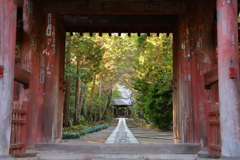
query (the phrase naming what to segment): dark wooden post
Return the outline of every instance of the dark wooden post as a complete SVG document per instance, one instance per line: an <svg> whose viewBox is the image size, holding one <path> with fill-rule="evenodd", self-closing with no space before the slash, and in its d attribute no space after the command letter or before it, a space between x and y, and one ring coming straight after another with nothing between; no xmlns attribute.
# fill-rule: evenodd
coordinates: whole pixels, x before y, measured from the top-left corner
<svg viewBox="0 0 240 160"><path fill-rule="evenodd" d="M3 68L3 73L0 73L2 75L0 79L0 135L0 156L3 155L8 155L9 153L10 141L10 136L12 116L12 111L13 89L14 67L15 55L15 51L16 29L16 16L17 12L16 7L13 0L1 0L0 3L0 68L1 71Z"/></svg>
<svg viewBox="0 0 240 160"><path fill-rule="evenodd" d="M218 72L219 76L219 87L220 109L220 123L221 127L222 149L222 157L240 157L240 112L239 107L240 103L239 80L239 67L238 44L238 39L237 10L237 0L217 0L217 14L218 20L217 24L218 34L218 62L219 68Z"/></svg>
<svg viewBox="0 0 240 160"><path fill-rule="evenodd" d="M46 26L46 37L45 41L46 45L45 56L46 56L45 65L46 67L44 71L45 75L43 87L44 91L43 101L43 105L40 112L42 116L41 123L38 127L40 133L42 133L41 138L42 142L55 142L57 143L61 141L62 131L63 95L63 74L64 70L63 63L64 65L65 42L65 31L58 22L56 13L45 13L46 21L45 28Z"/></svg>

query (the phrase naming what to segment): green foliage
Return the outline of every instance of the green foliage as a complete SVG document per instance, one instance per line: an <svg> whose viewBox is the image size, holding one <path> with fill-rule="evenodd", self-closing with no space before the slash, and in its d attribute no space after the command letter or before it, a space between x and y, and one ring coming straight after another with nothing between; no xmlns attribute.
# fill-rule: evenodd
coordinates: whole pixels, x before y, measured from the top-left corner
<svg viewBox="0 0 240 160"><path fill-rule="evenodd" d="M110 125L110 123L104 123L106 124L96 125L98 126L89 127L83 130L75 132L69 131L71 132L63 133L62 135L62 139L70 139L79 138L79 137L89 133L100 131L100 130L108 128Z"/></svg>
<svg viewBox="0 0 240 160"><path fill-rule="evenodd" d="M90 37L86 34L82 35L81 37L79 33L75 33L72 37L68 37L67 39L71 38L71 44L67 45L66 49L70 50L71 54L71 65L67 66L66 65L65 71L67 72L66 76L69 76L73 78L79 78L83 81L85 82L89 82L92 80L95 73L100 71L100 67L104 52L104 48L102 46L100 42L93 40L95 39ZM79 70L75 69L77 68L77 62L81 63L80 64L80 68Z"/></svg>
<svg viewBox="0 0 240 160"><path fill-rule="evenodd" d="M124 86L132 91L134 96L134 111L135 115L139 115L152 122L156 126L161 129L168 129L172 121L172 90L171 86L172 80L172 34L168 37L164 34L160 34L160 38L153 34L149 37L145 34L141 34L139 38L136 33L129 37L125 34L120 37L114 35L110 37L105 34L101 37L95 35L91 37L85 33L82 37L77 32L71 37L66 38L72 40L71 45L67 40L67 45L66 49L71 51L71 64L65 67L66 71L66 75L71 77L71 95L70 99L72 115L74 113L76 80L78 78L84 83L86 91L84 95L84 103L89 112L91 112L94 116L93 120L97 120L105 108L109 91L114 88L113 92L113 97L121 97L121 95L117 88L113 87L117 84ZM93 86L95 87L94 93L90 97ZM80 69L77 69L77 64L80 63ZM72 137L77 133L71 133ZM95 83L92 82L95 76ZM144 114L140 114L141 109ZM107 116L112 115L107 112Z"/></svg>
<svg viewBox="0 0 240 160"><path fill-rule="evenodd" d="M135 100L136 100L134 109L136 114L145 119L151 121L154 125L160 129L166 130L169 129L172 122L172 85L171 87L172 79L172 54L171 37L167 37L164 35L160 35L160 38L153 36L147 38L143 35L137 39L138 44L140 53L139 56L139 60L133 65L138 74L133 80L133 87L137 92L135 95ZM144 114L140 114L142 110Z"/></svg>
<svg viewBox="0 0 240 160"><path fill-rule="evenodd" d="M112 97L117 98L121 98L122 96L120 91L116 89L114 89L112 95L113 93Z"/></svg>

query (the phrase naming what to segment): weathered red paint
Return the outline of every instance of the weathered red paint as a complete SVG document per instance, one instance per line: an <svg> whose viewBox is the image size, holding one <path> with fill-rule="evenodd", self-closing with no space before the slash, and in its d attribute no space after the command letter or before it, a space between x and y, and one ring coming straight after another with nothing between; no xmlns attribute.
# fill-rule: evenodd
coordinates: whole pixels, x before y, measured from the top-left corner
<svg viewBox="0 0 240 160"><path fill-rule="evenodd" d="M202 147L202 150L207 152L208 147L209 139L208 135L207 110L208 109L206 104L209 100L209 91L205 90L204 83L204 74L214 66L214 43L212 35L213 35L214 8L214 4L211 0L207 2L199 1L196 5L196 12L194 16L196 29L195 34L196 38L195 43L196 47L193 51L193 57L192 61L195 61L195 71L191 72L194 74L191 76L195 77L195 81L191 82L193 83L192 87L197 89L197 94L194 89L193 92L196 93L192 101L195 101L194 106L195 113L194 117L198 117L195 119L195 123L198 123L198 128L195 128L194 132L195 140L194 142L200 143Z"/></svg>
<svg viewBox="0 0 240 160"><path fill-rule="evenodd" d="M60 142L62 134L62 122L63 100L63 75L65 44L65 34L57 20L55 13L45 13L46 20L45 29L47 34L45 43L46 47L44 51L45 57L46 58L45 63L45 78L43 86L43 105L40 110L41 118L41 122L38 124L39 130L38 132L42 132L41 138L42 142Z"/></svg>
<svg viewBox="0 0 240 160"><path fill-rule="evenodd" d="M176 142L177 141L184 143L187 143L185 142L191 143L192 141L191 134L192 136L192 114L191 103L190 98L185 97L189 97L191 89L190 82L191 78L189 73L191 68L190 67L189 58L187 55L187 47L186 49L187 44L185 43L189 42L188 36L183 36L186 32L187 19L187 15L183 14L181 19L180 20L178 25L179 29L176 29L174 33L174 45L174 49L176 49L174 52L174 86L174 101L175 99L174 106L174 128Z"/></svg>
<svg viewBox="0 0 240 160"><path fill-rule="evenodd" d="M239 81L239 68L238 45L238 26L237 17L238 13L237 8L237 0L227 1L217 0L217 16L218 54L219 81L219 89L220 111L221 139L222 139L222 156L236 157L240 157L240 115L239 106L240 102ZM231 79L229 76L229 70L230 66L236 68L236 79Z"/></svg>
<svg viewBox="0 0 240 160"><path fill-rule="evenodd" d="M12 116L12 110L13 88L14 65L15 55L15 50L16 28L16 5L15 5L13 0L1 0L0 3L0 59L0 63L4 68L3 78L0 78L0 89L1 87L0 96L0 108L1 106L0 113L0 156L3 155L8 155L9 153L10 141L10 136Z"/></svg>
<svg viewBox="0 0 240 160"><path fill-rule="evenodd" d="M42 104L38 101L41 97L41 89L39 86L39 59L40 57L37 51L37 44L38 40L36 37L37 32L41 26L37 19L41 18L38 14L34 16L36 8L32 8L32 1L28 0L23 0L22 15L18 15L19 19L22 19L22 31L21 36L18 42L18 52L20 60L21 60L19 66L26 72L31 73L26 80L29 81L29 88L23 87L25 86L19 83L19 107L24 109L28 112L25 116L26 124L23 128L23 134L25 129L26 134L22 137L27 145L26 147L32 147L37 140L36 130L37 126L38 117L39 117L38 109ZM35 23L35 26L32 24Z"/></svg>
<svg viewBox="0 0 240 160"><path fill-rule="evenodd" d="M192 143L201 143L202 148L207 152L208 142L208 138L207 109L206 104L209 99L208 94L209 92L203 87L205 86L204 79L204 74L214 66L214 44L212 36L214 31L212 26L213 18L213 13L214 7L212 2L208 3L200 1L194 1L196 2L189 14L182 14L178 26L174 33L174 55L173 59L174 73L173 77L174 85L174 99L173 97L174 105L174 134L176 141ZM208 76L212 79L211 75Z"/></svg>

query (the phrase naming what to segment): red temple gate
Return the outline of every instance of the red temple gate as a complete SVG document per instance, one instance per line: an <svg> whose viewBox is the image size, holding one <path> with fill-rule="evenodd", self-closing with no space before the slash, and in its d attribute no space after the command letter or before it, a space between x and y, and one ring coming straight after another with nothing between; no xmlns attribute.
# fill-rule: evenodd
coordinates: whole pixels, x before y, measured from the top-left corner
<svg viewBox="0 0 240 160"><path fill-rule="evenodd" d="M33 147L34 143L44 143L61 142L62 127L63 85L65 38L65 32L90 32L90 36L93 32L104 33L119 33L129 33L144 33L174 33L174 38L173 69L174 67L173 81L174 95L173 99L174 105L174 137L176 142L183 143L200 143L205 155L213 154L218 156L235 157L240 157L239 104L239 68L237 14L237 0L215 0L211 1L199 0L190 1L186 0L152 1L113 1L109 0L95 1L37 0L1 0L0 5L0 29L4 31L0 33L0 64L1 68L0 77L0 87L2 87L0 94L1 107L0 118L8 115L0 125L0 130L7 130L0 134L0 147L5 149L0 151L0 155L6 155L9 148L11 153L24 152L26 147ZM15 39L17 40L19 57L15 59ZM16 29L16 22L23 22L20 28ZM13 94L13 79L21 84L15 85ZM14 99L13 109L9 106ZM16 67L13 62L19 62ZM11 143L9 139L11 135Z"/></svg>

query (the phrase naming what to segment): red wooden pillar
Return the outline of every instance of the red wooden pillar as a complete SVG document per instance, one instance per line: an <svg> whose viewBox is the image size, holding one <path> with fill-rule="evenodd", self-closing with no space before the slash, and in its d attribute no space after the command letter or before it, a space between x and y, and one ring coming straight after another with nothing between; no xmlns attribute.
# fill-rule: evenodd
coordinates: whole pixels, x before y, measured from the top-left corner
<svg viewBox="0 0 240 160"><path fill-rule="evenodd" d="M45 60L45 68L42 68L44 76L45 74L43 85L43 105L40 110L41 117L39 121L38 128L38 132L41 133L41 142L50 142L48 143L56 142L60 142L62 134L62 123L63 101L63 81L64 63L65 41L65 32L62 28L60 23L58 23L57 18L57 13L45 13L46 21L45 25L46 35L45 41L46 49L44 50Z"/></svg>
<svg viewBox="0 0 240 160"><path fill-rule="evenodd" d="M220 109L220 124L221 128L222 148L222 157L240 157L240 111L239 107L240 103L239 80L239 67L238 44L238 35L237 14L238 16L237 7L237 0L217 0L217 12L218 20L217 24L218 34L218 62L219 68L218 72L219 76L219 87Z"/></svg>
<svg viewBox="0 0 240 160"><path fill-rule="evenodd" d="M15 51L16 29L16 5L14 4L14 0L1 0L0 3L0 68L0 109L0 156L3 155L8 155L9 153L10 140L10 136L12 116L12 110L13 88L14 69ZM3 68L3 73L1 72L2 70Z"/></svg>
<svg viewBox="0 0 240 160"><path fill-rule="evenodd" d="M18 50L21 61L20 62L20 67L25 70L31 73L29 76L29 88L25 88L20 84L19 91L19 104L20 108L23 108L27 110L26 119L26 125L25 129L27 130L27 135L23 132L19 133L22 135L25 135L24 143L29 147L33 147L35 142L41 142L41 136L38 136L42 133L37 132L38 124L41 119L42 115L40 114L40 110L42 106L43 100L43 88L40 80L42 77L40 66L44 63L44 59L41 55L44 45L40 42L44 40L45 27L43 31L42 24L44 23L42 19L43 19L41 8L41 4L36 1L28 0L22 0L23 8L19 7L18 10L22 10L22 14L17 16L22 20L23 26L20 30L22 31L20 37L18 37Z"/></svg>
<svg viewBox="0 0 240 160"><path fill-rule="evenodd" d="M177 28L174 32L173 37L173 124L174 138L174 142L177 143L181 142L180 136L181 134L181 124L180 126L181 121L179 121L180 117L179 115L181 114L179 110L180 110L179 99L179 67L180 69L179 59L180 43L180 32ZM180 28L180 25L178 25L178 28Z"/></svg>

